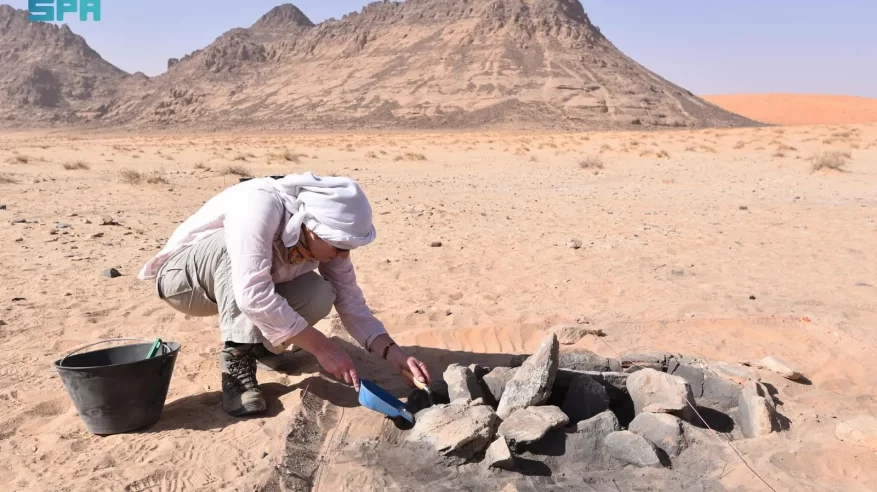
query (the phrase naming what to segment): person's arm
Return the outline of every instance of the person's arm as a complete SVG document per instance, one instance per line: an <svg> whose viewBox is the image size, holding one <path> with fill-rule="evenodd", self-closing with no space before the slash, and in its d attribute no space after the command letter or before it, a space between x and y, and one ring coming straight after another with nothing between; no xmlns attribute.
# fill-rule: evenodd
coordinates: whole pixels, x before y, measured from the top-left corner
<svg viewBox="0 0 877 492"><path fill-rule="evenodd" d="M387 348L387 359L392 366L405 376L410 386L409 375L405 374L406 370L422 383L430 384L430 377L425 364L408 354L394 342L381 322L373 315L368 307L361 288L357 284L353 262L348 258L337 258L319 266L321 275L329 281L336 291L335 307L345 328L355 340L367 350L382 357Z"/></svg>
<svg viewBox="0 0 877 492"><path fill-rule="evenodd" d="M238 203L230 207L224 221L225 242L230 262L234 296L238 307L243 314L258 327L267 341L273 345L278 346L308 327L307 321L293 310L285 298L277 294L271 274L274 236L279 228L284 215L283 205L268 192L261 190L253 190L238 196Z"/></svg>

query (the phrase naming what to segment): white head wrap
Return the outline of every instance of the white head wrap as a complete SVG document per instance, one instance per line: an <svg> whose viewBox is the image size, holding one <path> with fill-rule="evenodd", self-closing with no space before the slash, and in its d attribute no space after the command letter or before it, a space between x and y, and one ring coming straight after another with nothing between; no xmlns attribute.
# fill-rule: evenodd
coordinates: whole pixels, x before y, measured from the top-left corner
<svg viewBox="0 0 877 492"><path fill-rule="evenodd" d="M308 227L319 237L331 245L341 249L350 250L369 244L375 239L376 233L372 220L372 210L368 200L363 191L355 181L346 177L318 177L310 172L302 174L289 175L277 180L267 178L283 201L286 209L292 215L285 227L282 237L285 246L290 247L298 242L302 224Z"/></svg>

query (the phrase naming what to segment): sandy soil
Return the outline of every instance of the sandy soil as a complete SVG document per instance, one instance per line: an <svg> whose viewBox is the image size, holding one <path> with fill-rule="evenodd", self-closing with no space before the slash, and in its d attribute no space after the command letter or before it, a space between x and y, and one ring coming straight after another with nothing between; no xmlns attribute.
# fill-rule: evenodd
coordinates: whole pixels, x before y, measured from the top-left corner
<svg viewBox="0 0 877 492"><path fill-rule="evenodd" d="M730 94L728 95L707 95L702 98L727 110L761 122L783 125L861 124L877 122L877 99L853 96L801 94Z"/></svg>
<svg viewBox="0 0 877 492"><path fill-rule="evenodd" d="M191 318L172 311L152 295L152 284L136 280L136 272L184 218L214 193L238 180L219 171L237 165L259 175L311 170L358 178L374 204L379 239L353 256L369 302L397 339L427 360L436 376L452 361L495 362L533 349L550 324L584 317L607 330L606 341L620 351L653 348L732 361L778 355L801 369L814 384L805 386L764 375L778 388L782 413L794 422L788 432L738 444L754 467L779 490L870 490L877 479L876 452L835 439L835 424L862 414L877 414L874 371L877 312L877 125L848 125L661 133L546 134L166 135L148 136L9 134L0 137L0 175L13 182L0 184L0 265L0 335L2 388L0 392L0 469L13 490L251 490L266 481L274 483L290 442L299 447L302 474L313 473L314 490L382 490L394 484L358 444L392 432L386 421L356 406L353 391L320 378L308 354L296 354L293 373L259 372L270 404L267 415L238 421L220 409L217 320ZM81 343L122 336L158 337L183 343L162 421L146 432L95 438L86 431L50 364ZM850 151L847 172L812 172L808 156L827 150ZM752 476L742 464L729 458L725 472L712 478L731 490L756 490ZM363 374L404 395L402 383L368 355L356 352ZM320 440L289 440L294 415L318 413ZM140 185L122 182L125 168L145 175ZM612 356L604 344L587 338L578 345ZM594 156L604 167L583 169L578 160ZM124 275L113 280L100 275L106 267L117 267ZM121 226L100 226L103 216L113 216ZM570 237L584 242L579 250L564 247ZM319 328L341 335L328 319ZM57 221L71 226L53 235Z"/></svg>

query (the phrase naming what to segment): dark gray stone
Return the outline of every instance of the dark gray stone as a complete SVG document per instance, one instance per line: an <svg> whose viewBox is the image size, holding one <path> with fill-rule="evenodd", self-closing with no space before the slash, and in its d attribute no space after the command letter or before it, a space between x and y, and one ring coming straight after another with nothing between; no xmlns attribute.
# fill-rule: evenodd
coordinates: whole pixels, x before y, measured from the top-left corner
<svg viewBox="0 0 877 492"><path fill-rule="evenodd" d="M739 401L739 397L742 390L742 386L736 383L705 372L703 387L703 396L697 401L702 405L727 413L737 406Z"/></svg>
<svg viewBox="0 0 877 492"><path fill-rule="evenodd" d="M488 369L477 364L470 364L468 367L469 369L475 376L478 381L481 381L485 375L489 372Z"/></svg>
<svg viewBox="0 0 877 492"><path fill-rule="evenodd" d="M538 349L516 372L514 376L507 384L497 409L497 415L502 419L507 418L514 410L544 403L549 398L557 371L559 344L554 334L549 334L542 341Z"/></svg>
<svg viewBox="0 0 877 492"><path fill-rule="evenodd" d="M0 210L7 210L7 205L3 204L0 204Z"/></svg>
<svg viewBox="0 0 877 492"><path fill-rule="evenodd" d="M744 435L749 438L757 437L778 431L780 427L772 397L764 385L755 381L750 381L743 389L739 397L738 410L738 422Z"/></svg>
<svg viewBox="0 0 877 492"><path fill-rule="evenodd" d="M704 382L705 376L702 370L692 366L680 363L677 359L673 358L668 364L667 373L673 375L681 377L687 381L691 387L693 393L696 398L702 398L704 391Z"/></svg>
<svg viewBox="0 0 877 492"><path fill-rule="evenodd" d="M635 417L628 427L630 431L643 437L657 447L663 450L670 456L677 456L687 445L683 433L683 421L673 415L665 414L641 413Z"/></svg>
<svg viewBox="0 0 877 492"><path fill-rule="evenodd" d="M663 364L657 363L653 363L641 362L624 368L623 371L625 373L630 374L634 373L643 369L651 369L663 372L664 368Z"/></svg>
<svg viewBox="0 0 877 492"><path fill-rule="evenodd" d="M569 421L568 417L556 406L539 406L515 410L511 415L500 424L497 433L505 438L512 445L528 444L537 441L543 437L551 430L566 425Z"/></svg>
<svg viewBox="0 0 877 492"><path fill-rule="evenodd" d="M609 359L598 355L585 349L575 349L573 350L560 353L558 367L562 369L566 369L580 371L592 371L605 372L612 371L612 366Z"/></svg>
<svg viewBox="0 0 877 492"><path fill-rule="evenodd" d="M116 278L121 276L120 272L114 268L105 269L102 273L103 276L111 278Z"/></svg>
<svg viewBox="0 0 877 492"><path fill-rule="evenodd" d="M464 399L473 400L483 397L483 392L473 372L468 368L455 363L448 366L443 375L443 379L447 383L449 398L452 402L459 399Z"/></svg>
<svg viewBox="0 0 877 492"><path fill-rule="evenodd" d="M607 435L604 441L610 455L614 458L629 464L641 467L648 467L661 468L663 465L654 446L643 437L628 431L619 431Z"/></svg>
<svg viewBox="0 0 877 492"><path fill-rule="evenodd" d="M500 401L507 384L512 378L518 369L509 367L496 367L483 377L482 381L489 396L493 398L494 405Z"/></svg>
<svg viewBox="0 0 877 492"><path fill-rule="evenodd" d="M598 380L583 374L573 378L566 393L562 407L563 412L569 417L570 422L575 423L588 419L609 409L609 405L610 399L604 386Z"/></svg>

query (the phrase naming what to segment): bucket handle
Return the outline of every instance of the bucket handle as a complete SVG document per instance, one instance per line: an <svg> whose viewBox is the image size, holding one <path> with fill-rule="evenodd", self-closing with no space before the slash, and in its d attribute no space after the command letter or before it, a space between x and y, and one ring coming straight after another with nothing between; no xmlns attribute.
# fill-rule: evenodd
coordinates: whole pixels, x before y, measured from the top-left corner
<svg viewBox="0 0 877 492"><path fill-rule="evenodd" d="M96 345L121 341L129 341L150 342L150 340L141 338L117 338L115 339L108 339L90 343L74 349L66 354L59 362L59 366L63 366L65 360L72 355L82 350ZM170 349L166 342L162 341L162 356L165 352L165 350L169 351Z"/></svg>

